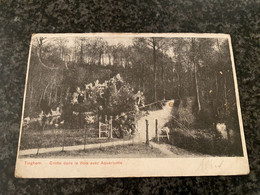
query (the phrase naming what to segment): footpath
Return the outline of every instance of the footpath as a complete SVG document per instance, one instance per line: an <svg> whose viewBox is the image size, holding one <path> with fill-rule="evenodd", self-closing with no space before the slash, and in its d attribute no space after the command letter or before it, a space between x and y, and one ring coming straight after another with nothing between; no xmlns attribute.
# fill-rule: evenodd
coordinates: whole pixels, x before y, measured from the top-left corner
<svg viewBox="0 0 260 195"><path fill-rule="evenodd" d="M106 147L121 145L127 145L137 143L137 140L133 139L129 140L115 141L103 143L89 144L83 145L67 146L61 147L63 146L58 147L44 148L37 148L24 150L20 150L19 152L19 156L30 155L36 155L38 151L38 154L48 153L53 152L70 151L85 150L101 148Z"/></svg>

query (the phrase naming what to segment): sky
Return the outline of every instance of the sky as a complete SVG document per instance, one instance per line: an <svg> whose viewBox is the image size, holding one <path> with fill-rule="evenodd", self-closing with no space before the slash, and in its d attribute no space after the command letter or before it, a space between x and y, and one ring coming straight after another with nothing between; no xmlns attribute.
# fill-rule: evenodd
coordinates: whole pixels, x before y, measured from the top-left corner
<svg viewBox="0 0 260 195"><path fill-rule="evenodd" d="M127 47L133 44L133 37L112 37L114 38L108 37L100 37L105 41L107 41L109 45L116 45L120 43L121 44ZM66 47L75 47L75 37L66 37L65 39L67 40L65 44L68 46ZM174 53L171 47L166 53L169 57L174 57ZM227 39L220 39L222 38L218 39L220 44ZM52 42L50 41L54 40L58 38L48 38L48 42ZM216 45L214 46L213 46L216 51L217 49L217 45ZM93 38L94 39L98 38L97 37L93 37ZM79 39L81 38L79 37L78 37ZM91 39L92 39L92 38L88 38ZM48 44L47 42L46 44Z"/></svg>
<svg viewBox="0 0 260 195"><path fill-rule="evenodd" d="M119 38L113 37L114 38L103 37L103 40L107 41L109 44L110 45L118 45L116 44L120 43L126 46L129 46L133 44L133 38L129 37L123 37Z"/></svg>
<svg viewBox="0 0 260 195"><path fill-rule="evenodd" d="M118 45L116 44L120 43L125 46L129 46L133 44L133 38L129 37L115 37L111 38L107 37L102 37L103 40L108 42L109 45ZM66 40L67 40L66 43L67 47L74 47L75 45L74 40L75 42L75 37L67 37ZM48 38L48 41L51 42L53 40L57 40L57 38ZM88 38L91 39L96 39L96 37L94 38Z"/></svg>

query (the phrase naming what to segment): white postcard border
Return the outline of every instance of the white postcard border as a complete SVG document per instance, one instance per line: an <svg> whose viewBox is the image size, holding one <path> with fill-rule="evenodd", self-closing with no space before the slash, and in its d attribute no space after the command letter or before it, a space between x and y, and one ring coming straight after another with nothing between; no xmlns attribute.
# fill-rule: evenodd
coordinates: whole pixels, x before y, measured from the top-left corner
<svg viewBox="0 0 260 195"><path fill-rule="evenodd" d="M183 176L201 176L224 175L240 175L249 174L249 167L243 126L237 81L234 59L230 35L226 34L214 34L204 33L200 34L192 33L86 33L80 34L72 33L66 33L64 34L33 34L31 40L28 60L24 95L22 112L17 156L15 172L15 177L22 178L76 178L123 177L138 177ZM32 44L33 37L69 37L115 37L119 38L128 37L182 37L190 38L192 37L199 38L223 38L228 39L235 87L237 110L238 114L241 137L243 152L243 157L214 157L192 158L124 158L107 158L103 159L99 158L83 159L68 159L24 158L19 158L19 152L21 139L25 102L29 72ZM88 165L75 165L75 163L79 163L81 162L88 162ZM59 162L62 164L50 164L50 162ZM101 162L110 162L111 164L101 164ZM100 163L91 165L91 162ZM121 162L121 164L113 164L116 162Z"/></svg>

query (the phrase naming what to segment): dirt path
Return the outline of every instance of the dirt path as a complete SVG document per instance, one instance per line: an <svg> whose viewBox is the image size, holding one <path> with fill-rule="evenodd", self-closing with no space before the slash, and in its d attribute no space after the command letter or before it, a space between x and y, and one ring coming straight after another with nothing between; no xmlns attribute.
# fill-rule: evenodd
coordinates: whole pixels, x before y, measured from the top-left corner
<svg viewBox="0 0 260 195"><path fill-rule="evenodd" d="M199 154L195 154L180 148L167 144L158 144L154 142L150 142L150 147L158 149L165 155L168 157L194 157L207 156L205 155ZM126 140L109 142L103 143L83 145L71 146L66 146L64 147L64 151L76 151L94 149L109 147L114 146L120 146L138 143L140 143L138 140L134 139L130 140ZM63 148L61 147L53 147L51 148L40 148L39 150L39 154L44 154L56 152L61 152ZM36 155L38 150L36 147L35 149L22 150L18 151L20 156L32 155Z"/></svg>
<svg viewBox="0 0 260 195"><path fill-rule="evenodd" d="M166 103L162 108L162 109L154 111L149 111L148 115L144 116L140 119L137 122L137 128L139 132L139 137L140 141L145 141L146 139L146 120L148 120L149 126L149 139L153 139L151 138L155 137L155 121L157 118L158 122L158 130L160 131L163 126L168 122L171 116L172 107L168 104L172 103L173 106L174 100L170 100L166 102ZM158 133L160 133L159 131Z"/></svg>
<svg viewBox="0 0 260 195"><path fill-rule="evenodd" d="M39 154L54 152L59 152L63 150L66 151L75 151L80 150L95 149L105 147L121 145L126 145L146 141L146 119L149 123L149 138L150 140L155 137L155 120L158 119L158 126L159 134L161 129L169 120L171 116L172 107L168 104L174 103L174 100L170 100L159 110L153 111L149 111L148 115L144 116L137 121L138 135L134 139L128 140L113 141L109 142L92 144L72 146L57 147L47 148L39 148ZM195 154L180 148L167 144L158 144L154 142L150 142L150 146L158 149L164 154L168 157L187 157L206 156L201 154ZM37 148L33 149L23 150L18 151L20 156L27 155L32 155L37 154L38 149Z"/></svg>
<svg viewBox="0 0 260 195"><path fill-rule="evenodd" d="M169 157L187 158L200 157L210 157L210 155L208 155L197 153L193 153L184 149L171 145L167 144L158 144L154 142L150 142L150 145L153 147L158 149L163 153Z"/></svg>
<svg viewBox="0 0 260 195"><path fill-rule="evenodd" d="M159 144L152 142L150 142L150 145L153 147L158 149L163 153L170 157L175 156L177 156L172 152L170 151L166 145L162 144L159 145Z"/></svg>
<svg viewBox="0 0 260 195"><path fill-rule="evenodd" d="M133 144L137 142L137 140L136 139L132 139L130 140L114 141L110 142L93 144L84 145L68 146L64 146L64 151L71 151L93 149L104 147L115 146L120 145L124 145ZM63 148L61 147L54 147L50 148L40 148L39 150L39 154L46 153L54 152L58 152L62 151ZM26 155L30 155L37 154L38 149L36 147L35 149L21 150L19 151L19 155L21 156Z"/></svg>

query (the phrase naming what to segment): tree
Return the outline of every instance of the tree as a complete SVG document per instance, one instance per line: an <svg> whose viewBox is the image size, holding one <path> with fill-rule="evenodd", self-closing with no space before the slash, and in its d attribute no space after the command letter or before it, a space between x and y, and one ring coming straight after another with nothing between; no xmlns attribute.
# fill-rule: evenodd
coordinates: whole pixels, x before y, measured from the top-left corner
<svg viewBox="0 0 260 195"><path fill-rule="evenodd" d="M51 70L55 70L59 69L59 67L54 65L53 63L53 66L49 66L44 63L42 59L42 48L43 44L47 41L45 41L46 39L42 37L41 38L37 38L38 43L37 54L40 64L44 67Z"/></svg>
<svg viewBox="0 0 260 195"><path fill-rule="evenodd" d="M153 78L154 90L154 101L157 101L157 65L158 55L157 57L159 50L160 50L165 46L166 42L164 39L165 38L157 37L152 37L150 38L138 38L138 41L144 44L148 47L152 49L153 59L153 74L154 80Z"/></svg>
<svg viewBox="0 0 260 195"><path fill-rule="evenodd" d="M200 96L199 91L198 74L198 66L199 60L197 58L198 47L197 47L195 38L192 38L191 41L191 60L193 64L194 70L194 78L196 90L196 97L198 109L198 112L202 111L201 110Z"/></svg>
<svg viewBox="0 0 260 195"><path fill-rule="evenodd" d="M187 61L185 61L185 57L187 56L187 52L185 50L187 43L183 38L176 38L171 40L172 51L174 55L174 72L176 73L177 77L177 82L178 80L177 87L177 96L180 101L182 98L182 91L184 91L185 86L183 86L183 81L182 77L184 76L183 73L185 68L188 69L186 66L188 65Z"/></svg>

